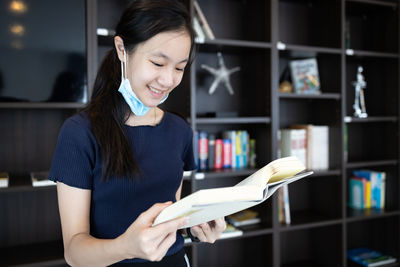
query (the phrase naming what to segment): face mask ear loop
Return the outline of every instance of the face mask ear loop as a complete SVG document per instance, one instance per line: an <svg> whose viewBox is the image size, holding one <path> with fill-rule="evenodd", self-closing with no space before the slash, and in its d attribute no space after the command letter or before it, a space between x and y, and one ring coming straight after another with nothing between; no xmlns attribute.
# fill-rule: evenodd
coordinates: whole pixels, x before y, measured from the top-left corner
<svg viewBox="0 0 400 267"><path fill-rule="evenodd" d="M123 63L124 71L124 79L127 79L127 74L126 69L127 71L126 66L127 62L127 58L126 53L124 48L123 52L124 50L124 65Z"/></svg>
<svg viewBox="0 0 400 267"><path fill-rule="evenodd" d="M121 82L123 82L125 78L126 74L126 57L125 50L123 47L124 61L121 61Z"/></svg>

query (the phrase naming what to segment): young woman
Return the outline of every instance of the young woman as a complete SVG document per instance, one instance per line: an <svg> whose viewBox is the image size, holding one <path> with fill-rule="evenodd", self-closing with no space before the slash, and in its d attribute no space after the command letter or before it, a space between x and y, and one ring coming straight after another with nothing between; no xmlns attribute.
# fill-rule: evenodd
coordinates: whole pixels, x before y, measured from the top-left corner
<svg viewBox="0 0 400 267"><path fill-rule="evenodd" d="M181 218L152 227L153 220L164 208L180 198L183 171L195 169L192 142L193 134L189 125L182 119L157 107L181 81L185 67L189 64L193 49L193 34L188 13L177 0L135 0L124 12L117 26L114 41L115 47L106 56L97 74L91 102L85 110L67 120L61 129L49 178L57 182L58 199L66 262L73 266L105 266L117 263L124 266L189 266L183 250L183 238L176 230L187 223L187 218ZM193 227L189 231L201 241L213 243L225 228L224 218Z"/></svg>

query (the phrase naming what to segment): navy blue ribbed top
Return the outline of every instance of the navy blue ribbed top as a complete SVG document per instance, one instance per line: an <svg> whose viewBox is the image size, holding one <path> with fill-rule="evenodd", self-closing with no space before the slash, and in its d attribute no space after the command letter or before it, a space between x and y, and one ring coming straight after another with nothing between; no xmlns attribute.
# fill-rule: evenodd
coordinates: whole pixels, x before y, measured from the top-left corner
<svg viewBox="0 0 400 267"><path fill-rule="evenodd" d="M193 134L191 127L181 118L171 113L165 112L164 117L157 126L125 126L126 135L130 142L136 162L141 170L141 175L135 179L120 179L113 177L105 181L101 181L101 171L102 165L101 150L91 130L90 121L86 113L80 113L66 120L61 128L50 172L49 179L55 181L59 181L70 186L91 190L90 223L90 231L92 236L107 239L114 238L122 234L135 220L140 214L157 202L176 201L175 194L181 183L184 171L192 170L196 168L194 159L192 142ZM183 247L183 238L178 232L175 244L169 250L167 255L174 254ZM124 262L144 261L140 259L124 260Z"/></svg>

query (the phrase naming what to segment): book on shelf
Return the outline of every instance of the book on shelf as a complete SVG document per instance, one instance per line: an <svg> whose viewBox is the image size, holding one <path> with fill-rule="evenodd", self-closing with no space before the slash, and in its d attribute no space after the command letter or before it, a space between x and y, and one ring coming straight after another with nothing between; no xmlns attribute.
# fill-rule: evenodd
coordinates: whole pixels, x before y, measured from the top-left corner
<svg viewBox="0 0 400 267"><path fill-rule="evenodd" d="M246 209L230 215L226 217L226 221L230 223L232 225L236 227L246 226L251 225L257 224L261 222L261 218L259 216L258 212L250 209Z"/></svg>
<svg viewBox="0 0 400 267"><path fill-rule="evenodd" d="M391 256L383 254L383 253L378 251L367 248L362 247L360 248L356 248L348 250L347 255L350 260L363 266L370 267L380 266L396 262L398 260L397 259Z"/></svg>
<svg viewBox="0 0 400 267"><path fill-rule="evenodd" d="M353 176L349 180L349 207L357 209L366 209L370 208L379 209L384 209L385 205L385 194L386 174L385 172L369 170L365 169L359 170L353 170Z"/></svg>
<svg viewBox="0 0 400 267"><path fill-rule="evenodd" d="M56 185L56 183L55 182L48 179L49 172L47 171L43 171L39 172L31 172L30 175L33 188L34 187L49 186Z"/></svg>
<svg viewBox="0 0 400 267"><path fill-rule="evenodd" d="M214 34L202 10L201 9L199 4L198 1L194 1L193 3L195 12L195 16L194 17L196 18L197 22L194 21L194 23L198 23L206 39L214 40L215 38Z"/></svg>
<svg viewBox="0 0 400 267"><path fill-rule="evenodd" d="M291 222L290 207L289 198L288 185L284 185L284 186L278 189L278 209L279 215L278 213L279 223L289 225Z"/></svg>
<svg viewBox="0 0 400 267"><path fill-rule="evenodd" d="M306 151L306 129L281 129L278 133L278 153L279 157L295 156L300 159L307 168Z"/></svg>
<svg viewBox="0 0 400 267"><path fill-rule="evenodd" d="M184 228L203 223L241 211L262 203L266 200L279 188L286 184L291 183L308 176L312 174L312 171L305 172L305 166L300 160L295 157L285 157L271 162L234 186L228 187L205 189L197 191L183 198L164 209L156 218L153 225L156 225L163 222L180 217L189 216L189 223L181 227Z"/></svg>
<svg viewBox="0 0 400 267"><path fill-rule="evenodd" d="M329 126L325 125L300 124L290 126L291 129L304 129L306 132L305 143L306 159L305 163L307 169L318 170L329 170ZM287 156L283 154L282 156Z"/></svg>
<svg viewBox="0 0 400 267"><path fill-rule="evenodd" d="M292 82L295 93L302 94L320 94L320 82L317 62L316 58L307 58L309 59L294 60L290 61L289 66L290 64L290 69Z"/></svg>
<svg viewBox="0 0 400 267"><path fill-rule="evenodd" d="M256 139L251 139L249 133L245 130L233 130L220 132L215 134L202 130L197 130L195 137L195 155L198 168L199 171L226 169L239 169L251 167L256 168Z"/></svg>
<svg viewBox="0 0 400 267"><path fill-rule="evenodd" d="M9 185L9 174L6 172L0 172L0 188L7 188Z"/></svg>

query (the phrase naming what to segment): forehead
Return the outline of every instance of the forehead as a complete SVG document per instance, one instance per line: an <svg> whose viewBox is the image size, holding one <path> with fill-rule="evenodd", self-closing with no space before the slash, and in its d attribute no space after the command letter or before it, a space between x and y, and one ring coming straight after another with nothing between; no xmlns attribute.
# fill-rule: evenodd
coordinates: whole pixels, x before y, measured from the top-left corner
<svg viewBox="0 0 400 267"><path fill-rule="evenodd" d="M145 56L158 56L162 55L166 56L170 60L179 62L183 60L188 59L190 51L191 45L191 40L189 34L185 31L181 31L177 32L173 31L171 32L166 32L160 33L154 36L148 40L138 45L134 51L134 54Z"/></svg>

